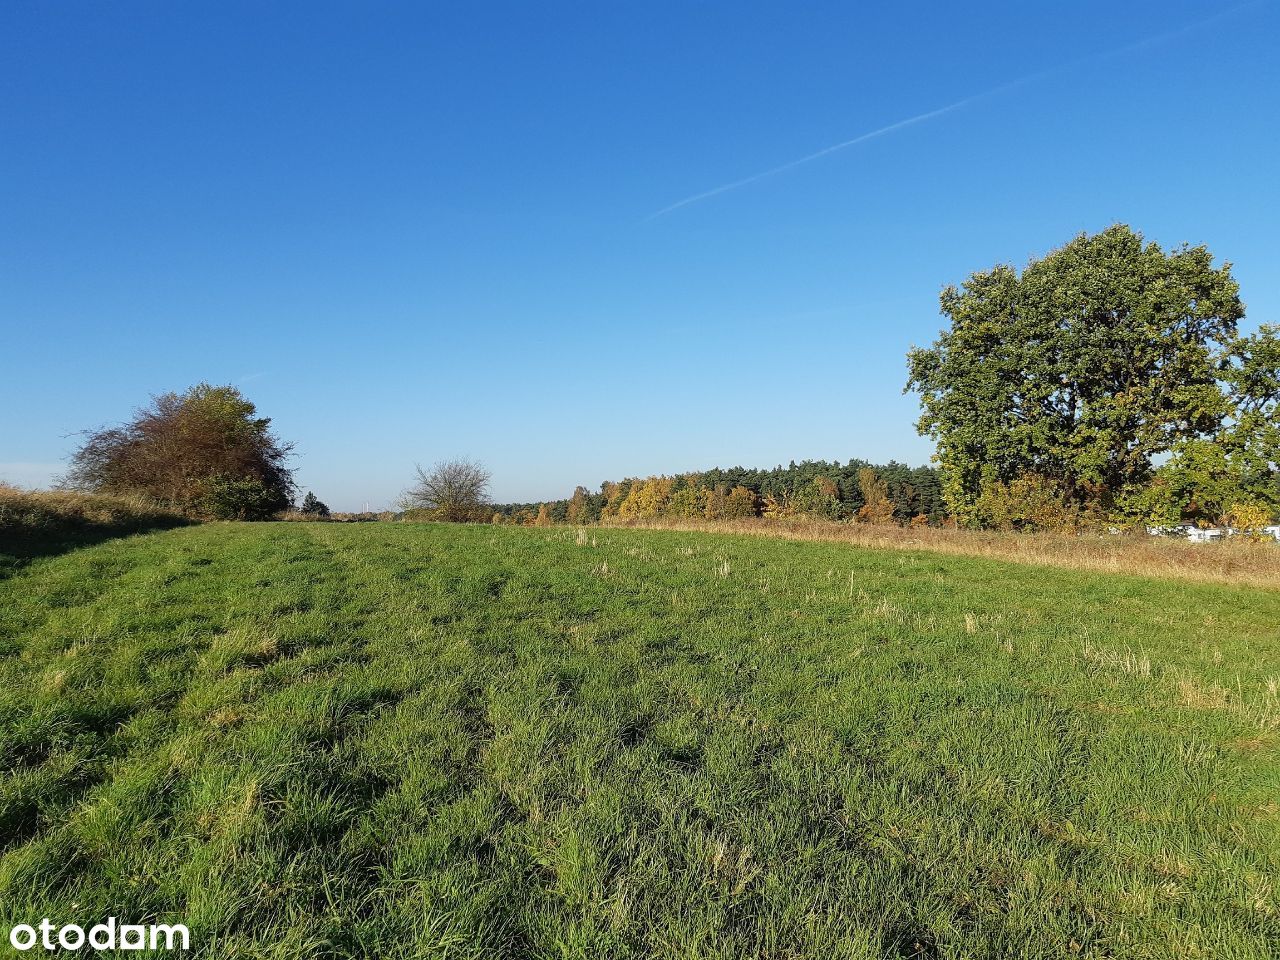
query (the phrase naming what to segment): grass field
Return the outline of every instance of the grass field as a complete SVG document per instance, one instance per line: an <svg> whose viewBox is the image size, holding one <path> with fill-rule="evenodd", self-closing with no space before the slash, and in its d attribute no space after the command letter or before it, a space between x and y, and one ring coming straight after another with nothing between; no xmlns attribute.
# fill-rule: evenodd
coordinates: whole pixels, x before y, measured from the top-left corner
<svg viewBox="0 0 1280 960"><path fill-rule="evenodd" d="M1262 958L1280 954L1280 592L1008 564L980 558L691 532L327 524L214 524L114 540L15 566L0 589L0 923L169 920L191 926L193 953L205 957L1131 957Z"/></svg>

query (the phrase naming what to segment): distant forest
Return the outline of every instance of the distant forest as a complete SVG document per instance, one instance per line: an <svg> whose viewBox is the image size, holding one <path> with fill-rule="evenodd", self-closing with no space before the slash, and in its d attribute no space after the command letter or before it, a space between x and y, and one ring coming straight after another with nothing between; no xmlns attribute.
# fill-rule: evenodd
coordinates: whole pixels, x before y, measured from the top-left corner
<svg viewBox="0 0 1280 960"><path fill-rule="evenodd" d="M492 521L520 524L592 523L605 519L643 519L664 518L717 520L759 517L815 516L833 520L866 520L870 522L941 523L948 518L938 471L930 466L912 467L894 461L881 466L853 458L847 462L807 461L767 469L723 468L674 475L606 481L594 492L580 485L569 498L539 503L494 504Z"/></svg>

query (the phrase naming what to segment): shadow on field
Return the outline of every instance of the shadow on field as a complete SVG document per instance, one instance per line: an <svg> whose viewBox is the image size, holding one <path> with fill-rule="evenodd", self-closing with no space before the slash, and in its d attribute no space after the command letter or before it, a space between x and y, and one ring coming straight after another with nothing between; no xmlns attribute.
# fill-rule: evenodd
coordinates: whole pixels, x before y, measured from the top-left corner
<svg viewBox="0 0 1280 960"><path fill-rule="evenodd" d="M10 529L0 526L0 579L12 574L33 561L58 555L113 539L189 525L197 522L174 516L150 518L146 523L135 520L120 523L92 524L67 523L30 528Z"/></svg>

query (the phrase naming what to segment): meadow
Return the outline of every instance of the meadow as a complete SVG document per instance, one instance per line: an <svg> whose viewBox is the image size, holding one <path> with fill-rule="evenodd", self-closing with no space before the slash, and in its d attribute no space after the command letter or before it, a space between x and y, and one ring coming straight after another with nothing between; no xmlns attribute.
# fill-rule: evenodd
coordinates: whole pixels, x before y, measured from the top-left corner
<svg viewBox="0 0 1280 960"><path fill-rule="evenodd" d="M679 958L1275 957L1280 951L1280 591L1024 564L983 557L694 531L317 523L202 524L15 559L0 577L0 927L47 918L87 925L103 917L188 923L197 957Z"/></svg>

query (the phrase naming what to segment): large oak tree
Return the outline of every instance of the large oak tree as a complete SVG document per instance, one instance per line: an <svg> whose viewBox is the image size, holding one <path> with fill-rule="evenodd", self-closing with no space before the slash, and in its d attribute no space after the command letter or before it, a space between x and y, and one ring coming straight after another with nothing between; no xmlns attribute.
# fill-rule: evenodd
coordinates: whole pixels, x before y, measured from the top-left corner
<svg viewBox="0 0 1280 960"><path fill-rule="evenodd" d="M932 346L910 351L908 389L921 393L923 411L917 429L936 440L948 504L961 521L969 520L984 487L1032 475L1052 481L1079 504L1108 509L1152 480L1155 459L1185 442L1218 435L1237 407L1224 382L1244 309L1228 263L1217 267L1205 246L1166 251L1123 224L1094 235L1082 235L1020 272L1005 264L971 276L961 287L943 290L940 309L950 323Z"/></svg>

